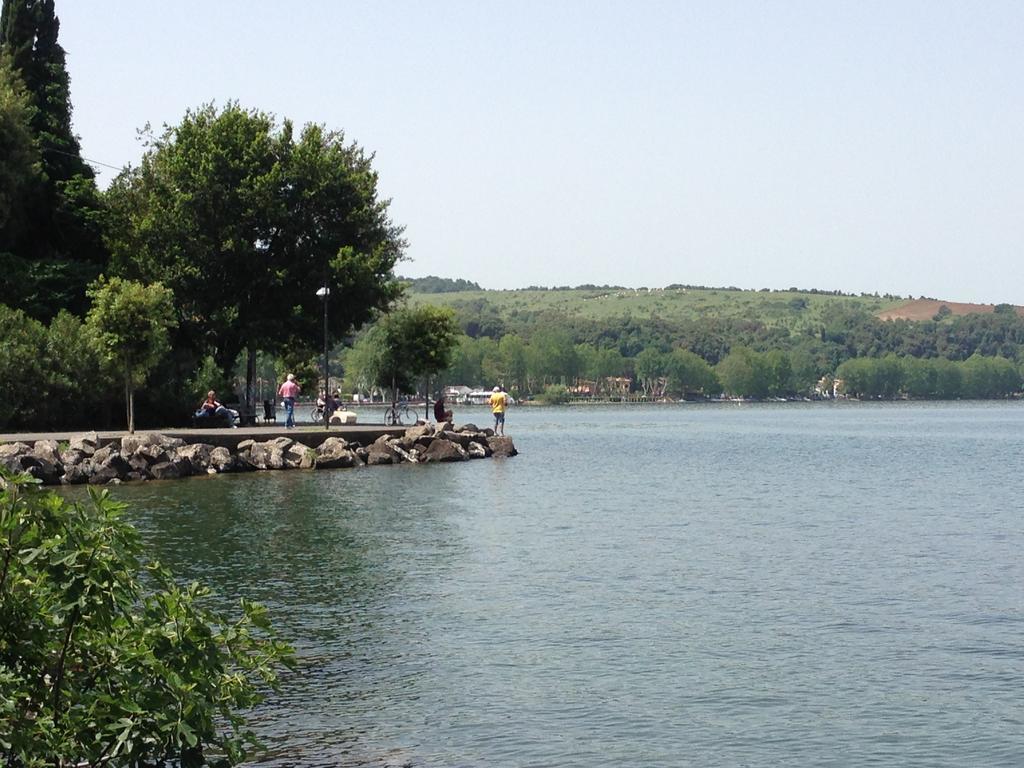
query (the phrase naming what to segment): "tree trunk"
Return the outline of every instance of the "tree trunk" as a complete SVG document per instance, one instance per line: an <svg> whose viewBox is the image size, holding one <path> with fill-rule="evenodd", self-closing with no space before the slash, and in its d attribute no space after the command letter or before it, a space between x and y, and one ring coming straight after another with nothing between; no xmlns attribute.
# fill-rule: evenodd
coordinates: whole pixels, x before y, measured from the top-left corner
<svg viewBox="0 0 1024 768"><path fill-rule="evenodd" d="M127 424L129 433L134 433L134 410L133 391L130 385L130 380L126 376L125 383L126 407L127 413Z"/></svg>
<svg viewBox="0 0 1024 768"><path fill-rule="evenodd" d="M256 351L254 345L250 342L246 348L247 355L246 370L245 401L245 410L243 418L243 426L248 426L250 417L257 413L256 404L254 401L254 389L256 358Z"/></svg>

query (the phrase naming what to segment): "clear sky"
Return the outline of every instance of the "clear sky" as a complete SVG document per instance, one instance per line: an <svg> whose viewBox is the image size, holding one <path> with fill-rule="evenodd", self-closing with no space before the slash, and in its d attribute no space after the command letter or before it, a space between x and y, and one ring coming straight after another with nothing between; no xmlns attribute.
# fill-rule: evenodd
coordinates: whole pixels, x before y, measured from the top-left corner
<svg viewBox="0 0 1024 768"><path fill-rule="evenodd" d="M667 2L360 2L257 0L56 0L72 81L75 125L87 157L117 166L136 162L143 152L135 131L145 124L177 123L187 108L232 99L298 122L323 122L376 153L381 189L411 244L400 274L463 277L490 288L591 283L650 287L678 283L763 288L799 287L920 295L956 301L1024 303L1024 3L987 0L952 2L825 2L814 0Z"/></svg>

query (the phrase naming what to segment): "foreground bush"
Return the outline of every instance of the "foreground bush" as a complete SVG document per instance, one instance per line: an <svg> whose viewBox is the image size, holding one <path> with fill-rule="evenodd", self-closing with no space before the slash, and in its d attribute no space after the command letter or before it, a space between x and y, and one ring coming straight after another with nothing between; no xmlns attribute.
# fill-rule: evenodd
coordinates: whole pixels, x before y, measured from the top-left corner
<svg viewBox="0 0 1024 768"><path fill-rule="evenodd" d="M210 591L195 583L180 587L158 563L141 563L141 544L136 529L120 518L124 508L102 492L91 491L88 503L72 504L28 478L0 473L0 766L38 766L150 765L172 760L182 766L233 765L257 744L239 712L259 702L291 659L291 650L273 637L264 608L243 600L240 619L228 621L204 606Z"/></svg>

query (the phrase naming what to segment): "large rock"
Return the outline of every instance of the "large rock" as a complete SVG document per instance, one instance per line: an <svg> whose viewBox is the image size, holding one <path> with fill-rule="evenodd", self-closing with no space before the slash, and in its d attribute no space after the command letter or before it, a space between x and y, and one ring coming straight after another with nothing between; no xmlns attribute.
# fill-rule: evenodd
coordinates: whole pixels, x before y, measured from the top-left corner
<svg viewBox="0 0 1024 768"><path fill-rule="evenodd" d="M99 446L99 437L95 431L84 433L71 436L69 443L69 449L79 451L89 456L93 454Z"/></svg>
<svg viewBox="0 0 1024 768"><path fill-rule="evenodd" d="M377 440L366 449L366 465L371 466L396 463L397 456L393 448L385 442Z"/></svg>
<svg viewBox="0 0 1024 768"><path fill-rule="evenodd" d="M466 423L455 428L454 431L461 432L470 432L475 433L480 431L478 427L474 424L470 423Z"/></svg>
<svg viewBox="0 0 1024 768"><path fill-rule="evenodd" d="M88 480L89 484L102 484L126 479L133 470L126 459L117 452L108 454L99 464L94 457L92 464L93 470ZM97 451L98 455L104 449L101 449Z"/></svg>
<svg viewBox="0 0 1024 768"><path fill-rule="evenodd" d="M176 462L165 461L153 465L148 469L153 478L157 480L164 480L177 479L182 477L181 468L180 464Z"/></svg>
<svg viewBox="0 0 1024 768"><path fill-rule="evenodd" d="M90 477L91 465L88 461L69 465L65 465L65 471L61 479L61 484L72 485L87 483Z"/></svg>
<svg viewBox="0 0 1024 768"><path fill-rule="evenodd" d="M279 444L274 441L268 441L261 443L254 443L249 449L247 458L250 464L259 470L280 470L286 467L284 451Z"/></svg>
<svg viewBox="0 0 1024 768"><path fill-rule="evenodd" d="M316 455L315 451L300 443L295 443L283 451L283 456L286 467L294 469L310 469L314 467L315 463Z"/></svg>
<svg viewBox="0 0 1024 768"><path fill-rule="evenodd" d="M440 462L465 461L470 457L460 444L444 439L435 439L426 449L419 458L423 463Z"/></svg>
<svg viewBox="0 0 1024 768"><path fill-rule="evenodd" d="M206 472L210 465L212 451L214 450L214 446L209 444L199 443L184 446L175 450L176 457L189 463L192 474L202 474Z"/></svg>
<svg viewBox="0 0 1024 768"><path fill-rule="evenodd" d="M22 458L28 455L32 448L28 444L21 442L12 443L0 444L0 464L13 472L21 472L26 468L22 463Z"/></svg>
<svg viewBox="0 0 1024 768"><path fill-rule="evenodd" d="M423 436L432 435L434 432L434 428L428 424L419 425L410 427L405 431L405 437L414 439L414 440Z"/></svg>
<svg viewBox="0 0 1024 768"><path fill-rule="evenodd" d="M102 465L113 455L120 455L120 446L115 443L111 443L96 449L91 458L94 466L98 467Z"/></svg>
<svg viewBox="0 0 1024 768"><path fill-rule="evenodd" d="M227 448L223 447L215 447L210 452L208 466L213 469L218 473L229 472L235 469L236 462L235 458Z"/></svg>
<svg viewBox="0 0 1024 768"><path fill-rule="evenodd" d="M474 441L471 441L466 449L468 456L473 459L482 458L486 458L490 456L492 452L486 445L487 444Z"/></svg>
<svg viewBox="0 0 1024 768"><path fill-rule="evenodd" d="M80 465L88 461L93 452L86 453L85 451L74 448L69 448L61 452L60 457L61 463L65 465L65 470L72 466Z"/></svg>
<svg viewBox="0 0 1024 768"><path fill-rule="evenodd" d="M476 436L475 433L463 432L446 431L440 434L440 437L451 442L456 443L464 448L468 449L469 444L473 441Z"/></svg>
<svg viewBox="0 0 1024 768"><path fill-rule="evenodd" d="M137 453L131 456L127 459L128 463L132 470L132 473L145 478L151 477L150 468L151 465L159 462L151 462L145 457Z"/></svg>
<svg viewBox="0 0 1024 768"><path fill-rule="evenodd" d="M352 450L344 439L331 437L326 439L316 450L316 458L315 465L317 469L347 468L360 465L363 463L356 452Z"/></svg>
<svg viewBox="0 0 1024 768"><path fill-rule="evenodd" d="M121 440L121 450L126 455L132 455L142 446L158 447L169 453L173 449L185 446L183 439L169 437L158 432L141 432L123 436Z"/></svg>
<svg viewBox="0 0 1024 768"><path fill-rule="evenodd" d="M512 438L505 436L492 436L487 438L487 445L491 450L494 457L509 457L517 455L517 451L513 443Z"/></svg>
<svg viewBox="0 0 1024 768"><path fill-rule="evenodd" d="M129 456L134 456L143 459L150 465L160 463L168 462L174 459L175 451L173 448L169 449L158 443L147 444L138 445L131 453L122 446L122 454Z"/></svg>
<svg viewBox="0 0 1024 768"><path fill-rule="evenodd" d="M39 440L34 443L30 453L35 457L49 462L53 464L62 464L60 453L60 449L57 442L52 440Z"/></svg>

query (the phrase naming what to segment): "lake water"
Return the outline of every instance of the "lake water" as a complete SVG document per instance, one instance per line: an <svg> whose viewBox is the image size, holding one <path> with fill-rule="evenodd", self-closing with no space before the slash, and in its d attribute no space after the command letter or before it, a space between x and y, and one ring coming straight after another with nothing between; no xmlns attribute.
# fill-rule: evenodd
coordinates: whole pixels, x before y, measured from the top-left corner
<svg viewBox="0 0 1024 768"><path fill-rule="evenodd" d="M244 596L268 603L279 630L299 648L300 668L254 720L271 748L260 765L415 766L1018 766L1024 764L1024 404L810 404L512 409L507 423L520 457L458 464L224 476L122 487L116 495L137 504L133 515L159 556L180 575L210 583L226 601ZM486 425L487 412L475 409L467 417Z"/></svg>

